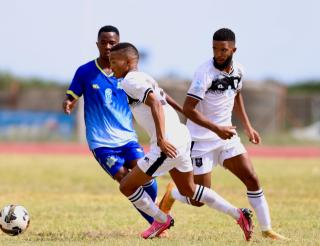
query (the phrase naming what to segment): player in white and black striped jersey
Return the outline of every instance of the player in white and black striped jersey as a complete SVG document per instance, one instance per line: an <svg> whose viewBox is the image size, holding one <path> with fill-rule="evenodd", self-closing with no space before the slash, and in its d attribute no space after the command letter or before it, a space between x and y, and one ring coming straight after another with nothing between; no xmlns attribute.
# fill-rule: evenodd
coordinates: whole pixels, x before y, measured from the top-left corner
<svg viewBox="0 0 320 246"><path fill-rule="evenodd" d="M122 78L121 86L127 94L133 115L136 120L146 131L150 138L150 151L145 156L145 158L139 160L136 167L120 182L120 191L138 208L155 219L154 224L140 235L145 239L152 238L156 236L173 225L173 218L160 210L141 186L155 177L169 172L177 187L180 196L186 196L194 200L205 204L212 208L229 215L237 221L244 233L246 240L250 240L253 231L253 227L251 219L251 211L248 209L238 209L209 188L194 183L190 153L191 140L190 135L185 125L181 124L178 116L173 107L168 104L166 95L153 78L146 74L138 71L138 62L139 54L136 48L131 43L120 43L111 49L110 61L111 67L115 77ZM174 107L178 104L170 102Z"/></svg>
<svg viewBox="0 0 320 246"><path fill-rule="evenodd" d="M256 144L260 144L260 137L257 131L252 127L245 110L241 93L243 81L243 69L237 62L233 60L233 55L236 51L235 40L235 34L230 29L222 28L214 33L213 38L213 49L214 57L210 59L200 66L195 73L194 78L187 94L184 105L184 113L188 117L187 126L189 130L193 141L191 153L194 171L195 183L203 185L206 187L211 187L211 173L213 168L218 164L229 170L243 182L247 189L247 195L249 202L255 211L264 237L275 239L284 239L286 238L272 230L268 205L256 173L246 151L239 138L236 131L236 127L232 125L231 118L233 110L235 111L244 127L249 138L252 143ZM172 199L167 195L161 204L168 212L172 203ZM187 201L184 197L179 197L176 192L172 192L173 198L183 201ZM191 201L194 205L201 206L201 204Z"/></svg>

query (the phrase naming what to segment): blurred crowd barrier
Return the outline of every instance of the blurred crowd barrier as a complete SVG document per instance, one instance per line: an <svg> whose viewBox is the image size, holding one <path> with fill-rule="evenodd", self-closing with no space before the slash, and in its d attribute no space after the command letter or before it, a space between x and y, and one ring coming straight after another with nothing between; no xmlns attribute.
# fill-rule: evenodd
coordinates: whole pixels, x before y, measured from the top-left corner
<svg viewBox="0 0 320 246"><path fill-rule="evenodd" d="M58 112L39 111L17 110L0 110L0 139L5 140L69 140L74 137L74 133L75 117L72 116L70 117Z"/></svg>
<svg viewBox="0 0 320 246"><path fill-rule="evenodd" d="M57 139L66 140L78 139L80 141L85 141L84 138L85 127L83 123L83 114L81 105L77 108L75 113L70 116L66 116L62 112L61 104L65 94L66 86L36 86L20 87L18 83L12 83L11 87L4 89L0 89L0 140L15 140L24 139L47 140ZM301 127L306 127L316 122L320 121L320 95L314 95L301 94L289 95L286 87L280 84L272 82L261 82L245 81L242 92L247 112L254 127L261 133L274 133L287 129ZM183 104L188 89L190 85L190 81L177 80L171 79L164 79L159 81L160 86L171 96L181 104ZM236 117L232 120L240 129L241 127ZM186 121L184 117L180 115L182 121Z"/></svg>

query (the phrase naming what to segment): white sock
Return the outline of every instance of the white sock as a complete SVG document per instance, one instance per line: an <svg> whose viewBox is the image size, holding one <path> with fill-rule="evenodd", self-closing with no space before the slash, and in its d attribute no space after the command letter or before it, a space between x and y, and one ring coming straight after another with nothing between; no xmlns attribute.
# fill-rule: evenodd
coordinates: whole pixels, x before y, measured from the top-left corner
<svg viewBox="0 0 320 246"><path fill-rule="evenodd" d="M238 209L232 205L227 201L215 192L214 191L210 189L200 185L196 185L196 189L194 194L192 198L194 200L205 204L212 208L229 215L235 219L238 220L240 216ZM178 190L177 188L174 188L171 193L171 194L174 199L186 204L190 204L191 206L190 199L190 198L181 195Z"/></svg>
<svg viewBox="0 0 320 246"><path fill-rule="evenodd" d="M196 185L196 189L192 199L196 201L201 202L207 205L212 208L229 215L235 219L236 220L238 220L240 216L239 210L219 195L214 191L206 187L200 185Z"/></svg>
<svg viewBox="0 0 320 246"><path fill-rule="evenodd" d="M261 189L257 191L247 191L247 194L249 202L252 207L255 211L260 227L262 231L270 230L271 228L271 221L268 204L265 197L262 189Z"/></svg>
<svg viewBox="0 0 320 246"><path fill-rule="evenodd" d="M190 204L190 199L188 197L184 196L181 195L176 187L172 190L171 194L174 199L186 204Z"/></svg>
<svg viewBox="0 0 320 246"><path fill-rule="evenodd" d="M128 197L129 200L139 209L147 214L152 217L159 222L164 223L165 223L167 219L167 215L160 210L152 200L150 196L145 192L144 191L142 187L139 187L133 194Z"/></svg>

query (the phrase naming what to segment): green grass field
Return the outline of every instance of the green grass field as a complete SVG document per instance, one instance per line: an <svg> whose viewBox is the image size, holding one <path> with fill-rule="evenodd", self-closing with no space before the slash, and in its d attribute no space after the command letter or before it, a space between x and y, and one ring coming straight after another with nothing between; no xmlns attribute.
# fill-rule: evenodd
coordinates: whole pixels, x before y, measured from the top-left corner
<svg viewBox="0 0 320 246"><path fill-rule="evenodd" d="M91 156L61 155L12 155L8 156L1 154L0 159L1 180L0 193L0 207L12 203L24 205L31 215L31 224L27 231L22 235L15 237L8 236L0 231L0 245L155 245L249 245L243 238L241 230L232 219L208 208L198 208L176 203L173 212L176 221L175 225L170 231L170 239L141 240L137 235L148 226L130 204L119 192L117 184L105 173ZM274 229L291 238L290 242L278 242L262 239L257 224L251 245L320 245L320 159L299 159L295 160L273 159L254 159L255 166L259 176L270 206ZM218 167L213 176L214 189L237 206L241 207L248 206L244 186L228 172ZM169 180L168 175L158 179L160 196L162 196L166 184Z"/></svg>

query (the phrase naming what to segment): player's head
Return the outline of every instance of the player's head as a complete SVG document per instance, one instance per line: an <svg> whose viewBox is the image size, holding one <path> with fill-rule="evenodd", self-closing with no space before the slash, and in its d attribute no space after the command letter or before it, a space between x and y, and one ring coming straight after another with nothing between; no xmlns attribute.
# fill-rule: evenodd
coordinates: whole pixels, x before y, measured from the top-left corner
<svg viewBox="0 0 320 246"><path fill-rule="evenodd" d="M236 50L235 42L236 40L235 35L233 31L227 28L223 28L216 31L213 36L213 46L214 60L214 64L217 69L222 70L226 68L230 65L232 61L232 57Z"/></svg>
<svg viewBox="0 0 320 246"><path fill-rule="evenodd" d="M129 71L136 70L139 58L139 53L136 47L130 43L118 43L118 44L114 46L111 48L110 59L110 66L116 78L121 78L125 76Z"/></svg>
<svg viewBox="0 0 320 246"><path fill-rule="evenodd" d="M119 31L116 27L109 25L108 26L104 26L100 28L99 33L98 31L97 41L96 43L99 51L100 57L106 60L110 59L109 58L110 53L110 49L115 45L119 43L120 36Z"/></svg>

